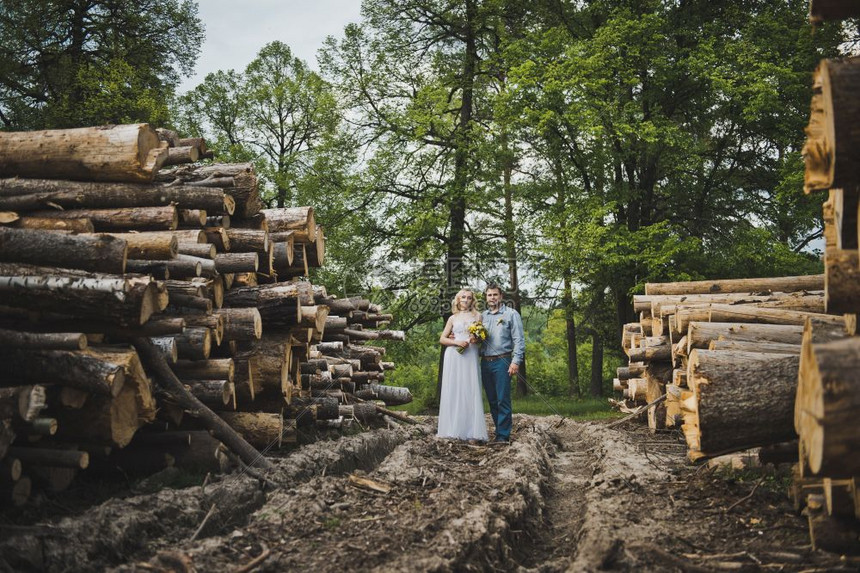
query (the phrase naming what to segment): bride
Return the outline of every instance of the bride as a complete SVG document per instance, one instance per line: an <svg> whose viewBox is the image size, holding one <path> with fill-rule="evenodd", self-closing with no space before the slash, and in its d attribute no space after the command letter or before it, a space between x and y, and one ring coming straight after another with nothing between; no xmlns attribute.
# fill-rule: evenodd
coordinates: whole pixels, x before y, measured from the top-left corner
<svg viewBox="0 0 860 573"><path fill-rule="evenodd" d="M453 315L448 319L439 343L447 347L444 356L440 405L437 436L467 440L488 440L481 390L480 368L478 346L467 329L473 322L481 322L481 316L476 309L476 303L473 292L465 289L458 292L452 304ZM454 337L448 337L453 331Z"/></svg>

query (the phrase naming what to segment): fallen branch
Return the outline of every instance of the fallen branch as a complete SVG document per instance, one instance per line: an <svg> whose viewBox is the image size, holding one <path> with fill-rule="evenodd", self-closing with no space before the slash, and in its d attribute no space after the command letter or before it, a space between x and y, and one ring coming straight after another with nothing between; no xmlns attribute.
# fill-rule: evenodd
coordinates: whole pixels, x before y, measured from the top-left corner
<svg viewBox="0 0 860 573"><path fill-rule="evenodd" d="M387 415L402 422L414 425L420 423L417 421L412 419L407 416L380 406L375 404L374 405L377 411L378 412ZM365 403L369 402L348 393L345 395L358 403Z"/></svg>
<svg viewBox="0 0 860 573"><path fill-rule="evenodd" d="M239 456L247 465L265 470L273 470L274 466L256 449L252 446L234 430L222 419L190 393L172 371L162 354L154 344L145 338L136 338L133 343L146 367L152 372L162 389L191 416L199 419L213 435Z"/></svg>
<svg viewBox="0 0 860 573"><path fill-rule="evenodd" d="M664 394L659 397L651 402L638 408L637 410L625 417L621 419L611 423L606 426L607 429L612 428L621 424L641 414L641 413L649 408L654 406L666 399L666 394Z"/></svg>
<svg viewBox="0 0 860 573"><path fill-rule="evenodd" d="M245 565L233 571L233 573L248 573L262 563L271 554L271 550L263 545L264 549L260 555L253 559Z"/></svg>
<svg viewBox="0 0 860 573"><path fill-rule="evenodd" d="M746 496L737 501L727 508L725 511L727 513L735 507L739 505L745 501L751 498L759 487L763 482L766 476L763 475L756 484L750 493Z"/></svg>

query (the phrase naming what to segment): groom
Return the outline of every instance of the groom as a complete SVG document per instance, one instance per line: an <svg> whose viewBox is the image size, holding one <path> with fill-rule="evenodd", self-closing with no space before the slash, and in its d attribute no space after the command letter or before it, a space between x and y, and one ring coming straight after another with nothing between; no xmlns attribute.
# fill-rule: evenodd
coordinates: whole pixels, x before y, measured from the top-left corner
<svg viewBox="0 0 860 573"><path fill-rule="evenodd" d="M488 333L488 337L480 347L482 382L489 404L496 431L494 441L500 443L509 443L512 426L512 408L511 395L512 377L516 377L524 358L525 344L522 320L517 311L502 304L503 292L497 284L489 284L484 291L487 308L482 313L483 323Z"/></svg>

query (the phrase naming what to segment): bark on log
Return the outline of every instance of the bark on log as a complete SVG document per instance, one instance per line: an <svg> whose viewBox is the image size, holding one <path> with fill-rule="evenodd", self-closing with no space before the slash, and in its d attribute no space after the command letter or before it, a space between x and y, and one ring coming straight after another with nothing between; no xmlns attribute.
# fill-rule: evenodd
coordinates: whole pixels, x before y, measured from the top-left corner
<svg viewBox="0 0 860 573"><path fill-rule="evenodd" d="M91 221L96 232L155 231L172 231L177 229L179 220L177 208L173 205L164 207L148 207L101 209L79 209L68 211L34 211L32 216L47 218L61 219L86 217Z"/></svg>
<svg viewBox="0 0 860 573"><path fill-rule="evenodd" d="M6 365L0 371L0 386L17 386L28 383L37 384L47 381L64 386L68 386L89 392L111 396L115 396L120 392L125 381L125 375L121 366L111 361L111 357L99 351L91 349L80 351L20 349L0 348L0 363Z"/></svg>
<svg viewBox="0 0 860 573"><path fill-rule="evenodd" d="M854 186L860 183L860 162L857 157L856 149L860 142L854 124L860 115L860 107L855 96L860 87L860 58L846 58L839 60L823 59L813 74L813 98L809 125L807 129L807 140L804 146L805 172L804 191L808 193L812 191Z"/></svg>
<svg viewBox="0 0 860 573"><path fill-rule="evenodd" d="M225 380L230 382L234 382L235 366L232 358L223 358L221 359L211 359L202 361L180 360L176 364L170 365L173 372L181 379L208 380Z"/></svg>
<svg viewBox="0 0 860 573"><path fill-rule="evenodd" d="M152 178L167 157L167 143L159 141L157 134L148 124L132 124L57 130L0 133L0 176L40 177L63 178L78 180L152 182Z"/></svg>
<svg viewBox="0 0 860 573"><path fill-rule="evenodd" d="M723 338L727 340L738 340L782 343L787 344L801 344L803 335L803 326L747 323L723 323L693 322L689 325L687 334L688 344L688 354L695 348L707 348L711 341ZM815 342L821 342L843 338L847 336L842 327L837 327L818 325L815 331Z"/></svg>
<svg viewBox="0 0 860 573"><path fill-rule="evenodd" d="M259 340L262 335L262 319L260 313L257 309L253 308L224 308L213 311L215 314L221 316L224 321L224 338L228 340Z"/></svg>
<svg viewBox="0 0 860 573"><path fill-rule="evenodd" d="M811 319L815 324L827 325L844 328L847 334L853 334L856 327L856 318L842 315L838 316L816 313L779 309L765 308L749 305L738 305L712 304L702 308L696 308L679 311L676 315L676 328L679 333L687 330L687 325L693 321L702 321L703 314L707 316L709 322L725 323L730 322L741 322L765 324L792 325L803 325L807 319Z"/></svg>
<svg viewBox="0 0 860 573"><path fill-rule="evenodd" d="M0 346L7 348L26 348L46 350L84 350L87 346L87 340L86 335L79 333L57 333L27 332L16 330L0 329Z"/></svg>
<svg viewBox="0 0 860 573"><path fill-rule="evenodd" d="M825 249L825 304L828 313L860 313L860 258L856 249L848 250L831 249Z"/></svg>
<svg viewBox="0 0 860 573"><path fill-rule="evenodd" d="M8 454L20 460L25 464L73 468L78 469L86 469L89 464L89 456L87 452L75 450L66 450L35 447L13 447L9 447Z"/></svg>
<svg viewBox="0 0 860 573"><path fill-rule="evenodd" d="M413 399L412 395L409 389L405 387L389 386L377 384L371 384L354 393L355 396L364 400L381 400L388 406L396 406L411 403Z"/></svg>
<svg viewBox="0 0 860 573"><path fill-rule="evenodd" d="M237 412L216 412L220 417L253 446L267 450L273 447L281 447L285 432L284 421L280 414Z"/></svg>
<svg viewBox="0 0 860 573"><path fill-rule="evenodd" d="M850 477L860 474L860 435L857 431L857 421L860 417L860 338L850 338L822 344L814 344L811 339L814 330L804 336L795 414L795 427L802 443L805 460L813 474L834 477Z"/></svg>
<svg viewBox="0 0 860 573"><path fill-rule="evenodd" d="M99 236L109 236L126 241L128 248L128 258L132 259L155 260L171 260L179 253L178 247L179 243L177 238L173 235L168 233L158 233L140 232L138 233L117 233L105 234Z"/></svg>
<svg viewBox="0 0 860 573"><path fill-rule="evenodd" d="M159 182L173 183L178 181L190 185L201 185L222 188L236 200L235 216L242 218L249 218L259 213L262 208L262 203L259 193L256 175L252 163L238 163L236 164L217 164L181 167L159 172L156 178Z"/></svg>
<svg viewBox="0 0 860 573"><path fill-rule="evenodd" d="M733 351L740 351L775 354L800 354L802 345L771 342L746 341L740 340L712 340L708 348L710 350Z"/></svg>
<svg viewBox="0 0 860 573"><path fill-rule="evenodd" d="M123 274L125 270L127 251L127 244L124 240L108 236L74 235L41 230L0 227L0 261L47 266L52 266L115 274Z"/></svg>
<svg viewBox="0 0 860 573"><path fill-rule="evenodd" d="M797 387L799 356L793 355L763 354L735 351L712 351L697 349L691 353L688 363L687 384L696 395L696 410L694 415L685 419L684 431L690 451L688 456L694 461L702 458L790 440L794 437L793 419L794 403Z"/></svg>
<svg viewBox="0 0 860 573"><path fill-rule="evenodd" d="M25 422L32 422L46 406L46 392L44 386L38 384L34 385L0 388L0 419L7 419L17 418Z"/></svg>
<svg viewBox="0 0 860 573"><path fill-rule="evenodd" d="M267 470L273 469L273 465L208 408L186 391L155 348L145 339L136 339L135 346L147 366L149 371L155 375L161 388L169 393L175 401L182 405L190 415L201 420L216 438L220 440L243 460L247 465Z"/></svg>
<svg viewBox="0 0 860 573"><path fill-rule="evenodd" d="M259 267L259 255L255 252L232 252L216 254L214 261L215 267L220 274L231 273L256 272Z"/></svg>
<svg viewBox="0 0 860 573"><path fill-rule="evenodd" d="M58 219L35 217L22 217L13 225L17 228L64 231L68 231L78 233L94 233L94 227L89 218Z"/></svg>
<svg viewBox="0 0 860 573"><path fill-rule="evenodd" d="M200 156L199 151L196 147L188 146L179 146L177 147L170 147L168 150L168 156L164 163L165 167L166 166L190 163L194 163L198 161Z"/></svg>
<svg viewBox="0 0 860 573"><path fill-rule="evenodd" d="M721 293L750 293L767 291L778 292L786 292L824 290L824 275L809 275L803 276L749 279L733 279L664 283L646 283L646 295L671 295Z"/></svg>
<svg viewBox="0 0 860 573"><path fill-rule="evenodd" d="M177 254L182 254L189 255L194 257L214 260L217 250L214 244L202 243L179 242L177 252Z"/></svg>
<svg viewBox="0 0 860 573"><path fill-rule="evenodd" d="M268 252L269 248L269 232L264 230L244 229L238 228L236 229L228 229L227 234L229 238L231 248L231 252Z"/></svg>
<svg viewBox="0 0 860 573"><path fill-rule="evenodd" d="M147 184L62 181L63 180L13 178L0 180L0 208L23 212L59 207L65 210L94 209L106 209L167 206L174 205L178 208L203 210L210 214L233 213L234 201L223 189L194 186L167 186Z"/></svg>
<svg viewBox="0 0 860 573"><path fill-rule="evenodd" d="M314 217L314 212L312 207L298 207L296 208L287 208L265 209L261 211L267 221L269 232L278 232L294 230L306 231L308 234L308 240L313 242L316 238L316 225Z"/></svg>

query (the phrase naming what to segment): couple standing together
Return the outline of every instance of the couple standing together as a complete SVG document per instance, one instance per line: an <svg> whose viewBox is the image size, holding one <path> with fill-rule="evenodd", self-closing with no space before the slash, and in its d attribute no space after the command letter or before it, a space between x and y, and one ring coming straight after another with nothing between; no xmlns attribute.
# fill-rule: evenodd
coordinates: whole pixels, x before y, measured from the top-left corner
<svg viewBox="0 0 860 573"><path fill-rule="evenodd" d="M481 384L486 394L495 428L495 442L509 442L512 426L512 411L511 394L512 376L516 376L523 361L525 348L522 320L518 312L502 304L502 290L496 285L489 285L485 290L486 310L478 313L473 292L465 289L457 293L452 305L452 313L440 338L440 344L447 347L444 356L440 406L437 436L467 440L487 441L488 437L481 394ZM488 338L481 343L470 333L469 326L477 322L483 323Z"/></svg>

